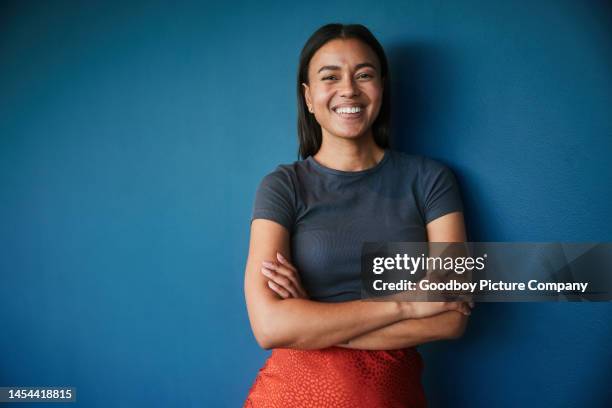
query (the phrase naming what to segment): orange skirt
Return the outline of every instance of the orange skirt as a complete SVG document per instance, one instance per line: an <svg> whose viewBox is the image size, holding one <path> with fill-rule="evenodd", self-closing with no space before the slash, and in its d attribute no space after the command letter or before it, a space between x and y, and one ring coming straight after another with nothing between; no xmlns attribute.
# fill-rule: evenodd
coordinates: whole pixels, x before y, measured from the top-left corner
<svg viewBox="0 0 612 408"><path fill-rule="evenodd" d="M255 379L244 404L244 408L301 408L322 407L347 408L366 407L389 408L426 407L427 403L421 381L423 366L423 359L415 348L383 351L356 350L338 347L332 347L324 349L316 350L274 349Z"/></svg>

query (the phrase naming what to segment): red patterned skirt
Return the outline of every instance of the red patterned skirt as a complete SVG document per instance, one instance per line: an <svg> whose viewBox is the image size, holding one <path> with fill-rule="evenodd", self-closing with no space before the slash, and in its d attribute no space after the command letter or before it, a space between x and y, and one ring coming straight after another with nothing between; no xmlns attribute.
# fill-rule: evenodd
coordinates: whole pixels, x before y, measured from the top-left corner
<svg viewBox="0 0 612 408"><path fill-rule="evenodd" d="M399 350L377 351L348 349L339 347L332 347L318 350L274 349L259 372L244 404L244 408L309 408L313 407L354 408L362 407L373 408L417 408L426 407L427 403L421 381L423 366L422 358L415 348L408 348Z"/></svg>

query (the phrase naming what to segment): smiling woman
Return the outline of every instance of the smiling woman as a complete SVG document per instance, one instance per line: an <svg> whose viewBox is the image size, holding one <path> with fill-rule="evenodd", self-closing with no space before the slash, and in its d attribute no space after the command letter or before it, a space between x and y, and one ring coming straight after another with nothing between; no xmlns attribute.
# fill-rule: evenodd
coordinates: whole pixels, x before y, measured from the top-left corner
<svg viewBox="0 0 612 408"><path fill-rule="evenodd" d="M376 55L371 48L358 39L337 39L328 42L316 52L311 61L308 78L315 78L309 83L303 83L304 93L309 110L314 115L324 134L332 134L339 136L372 132L371 127L378 115L381 105L383 92L382 87L383 80L380 73L381 69ZM321 65L329 61L334 65ZM323 136L323 141L331 139Z"/></svg>
<svg viewBox="0 0 612 408"><path fill-rule="evenodd" d="M363 136L381 148L388 147L390 111L389 75L387 61L383 48L367 28L360 25L350 25L330 24L320 28L309 39L301 52L297 83L298 113L298 128L300 143L300 157L305 158L314 155L321 150L321 143L334 139L322 137L324 133L340 136ZM348 114L344 108L358 109L358 114Z"/></svg>
<svg viewBox="0 0 612 408"><path fill-rule="evenodd" d="M257 190L253 210L249 253L245 273L245 295L249 317L255 338L262 348L274 350L257 376L245 402L246 407L422 407L427 404L420 380L424 362L415 347L426 342L457 337L462 334L471 307L463 302L366 302L361 300L360 260L362 244L367 241L465 241L460 193L453 175L444 165L426 158L402 153L389 148L389 75L384 50L368 29L361 25L329 24L319 29L309 39L301 52L298 76L298 128L301 160L279 166L262 180Z"/></svg>

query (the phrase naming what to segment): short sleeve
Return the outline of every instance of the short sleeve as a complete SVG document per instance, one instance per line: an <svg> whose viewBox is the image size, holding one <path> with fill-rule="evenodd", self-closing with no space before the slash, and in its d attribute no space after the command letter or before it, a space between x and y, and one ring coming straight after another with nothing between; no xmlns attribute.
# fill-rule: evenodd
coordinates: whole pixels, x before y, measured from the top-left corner
<svg viewBox="0 0 612 408"><path fill-rule="evenodd" d="M278 168L274 172L270 173L263 178L258 187L255 194L255 198L252 211L251 222L255 219L260 218L271 220L276 222L284 226L291 232L294 222L294 197L295 197L290 175Z"/></svg>
<svg viewBox="0 0 612 408"><path fill-rule="evenodd" d="M449 168L434 160L429 160L424 169L422 189L424 199L423 206L425 222L426 224L446 214L458 211L463 211L463 206L459 186L455 176Z"/></svg>

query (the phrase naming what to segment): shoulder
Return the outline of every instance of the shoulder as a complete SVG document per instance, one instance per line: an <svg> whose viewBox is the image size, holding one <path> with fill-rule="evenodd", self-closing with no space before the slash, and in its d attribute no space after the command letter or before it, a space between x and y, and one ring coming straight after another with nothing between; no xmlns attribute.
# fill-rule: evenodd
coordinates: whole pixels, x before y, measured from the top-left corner
<svg viewBox="0 0 612 408"><path fill-rule="evenodd" d="M293 189L297 175L303 166L303 161L301 160L291 163L281 164L277 165L274 169L263 176L260 182L260 186L268 186L268 185Z"/></svg>
<svg viewBox="0 0 612 408"><path fill-rule="evenodd" d="M264 175L259 184L256 191L251 219L262 218L274 221L287 228L290 232L293 227L297 205L296 191L294 179L295 177L295 163L291 164L280 164L272 171Z"/></svg>

